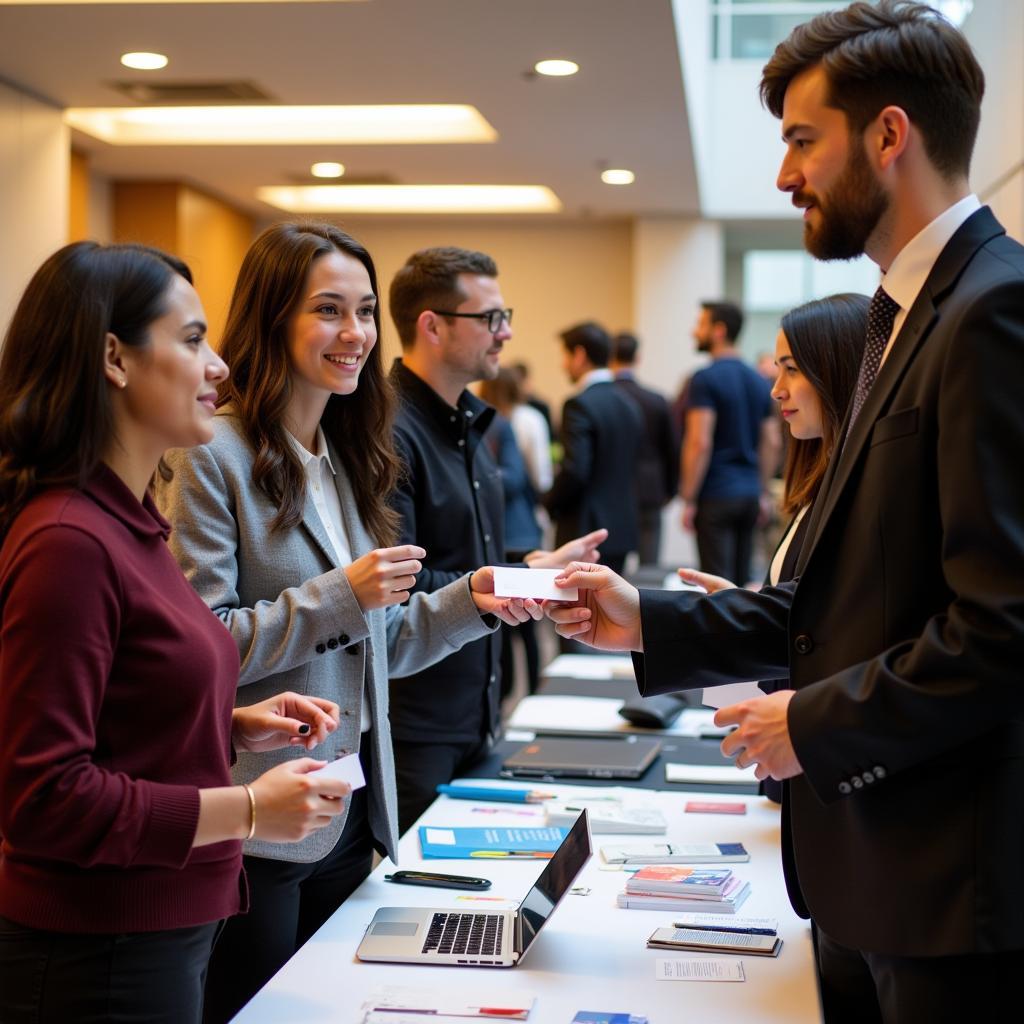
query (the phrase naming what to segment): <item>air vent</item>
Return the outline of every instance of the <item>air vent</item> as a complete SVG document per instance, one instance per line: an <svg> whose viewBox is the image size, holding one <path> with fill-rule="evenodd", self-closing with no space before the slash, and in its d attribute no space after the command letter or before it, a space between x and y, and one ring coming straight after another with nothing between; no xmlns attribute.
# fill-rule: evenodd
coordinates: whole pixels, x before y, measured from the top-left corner
<svg viewBox="0 0 1024 1024"><path fill-rule="evenodd" d="M304 174L287 172L282 175L283 179L298 185L329 185L333 186L356 185L394 185L400 182L394 175L383 172L373 172L361 174L356 174L347 172L341 177L334 179L327 179L317 178L308 173Z"/></svg>
<svg viewBox="0 0 1024 1024"><path fill-rule="evenodd" d="M136 81L116 81L107 83L112 88L136 102L145 105L168 105L173 106L211 104L226 104L246 102L273 102L273 98L253 83L246 81L198 82L165 82L155 83Z"/></svg>

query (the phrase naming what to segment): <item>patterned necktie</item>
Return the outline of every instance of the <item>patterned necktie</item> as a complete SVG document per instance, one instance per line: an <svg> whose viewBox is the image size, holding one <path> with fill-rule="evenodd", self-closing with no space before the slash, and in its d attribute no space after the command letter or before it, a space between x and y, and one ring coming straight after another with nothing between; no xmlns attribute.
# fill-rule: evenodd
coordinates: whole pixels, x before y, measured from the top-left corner
<svg viewBox="0 0 1024 1024"><path fill-rule="evenodd" d="M896 315L900 307L880 286L876 291L869 306L866 342L855 391L851 416L846 438L848 439L858 415L876 379L883 355L891 335Z"/></svg>

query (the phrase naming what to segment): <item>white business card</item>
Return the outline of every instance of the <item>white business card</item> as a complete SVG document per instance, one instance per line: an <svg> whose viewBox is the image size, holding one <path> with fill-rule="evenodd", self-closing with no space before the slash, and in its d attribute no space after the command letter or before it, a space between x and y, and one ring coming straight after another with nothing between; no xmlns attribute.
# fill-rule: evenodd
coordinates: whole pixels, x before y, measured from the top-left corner
<svg viewBox="0 0 1024 1024"><path fill-rule="evenodd" d="M747 700L765 696L764 692L758 686L756 682L742 682L711 687L703 689L702 703L706 706L719 709Z"/></svg>
<svg viewBox="0 0 1024 1024"><path fill-rule="evenodd" d="M528 568L494 567L494 595L503 598L532 598L536 600L576 601L578 597L578 588L557 588L554 583L555 578L563 571L559 569L534 569Z"/></svg>
<svg viewBox="0 0 1024 1024"><path fill-rule="evenodd" d="M347 782L353 791L366 786L366 781L359 758L358 753L353 753L330 762L322 768L316 770L315 774L321 774Z"/></svg>
<svg viewBox="0 0 1024 1024"><path fill-rule="evenodd" d="M656 958L656 979L670 981L737 982L746 981L742 960Z"/></svg>

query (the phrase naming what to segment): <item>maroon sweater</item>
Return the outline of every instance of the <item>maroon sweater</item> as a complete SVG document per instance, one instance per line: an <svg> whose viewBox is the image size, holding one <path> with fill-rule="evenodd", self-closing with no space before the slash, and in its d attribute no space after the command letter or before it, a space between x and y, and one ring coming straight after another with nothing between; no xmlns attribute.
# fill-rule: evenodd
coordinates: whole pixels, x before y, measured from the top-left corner
<svg viewBox="0 0 1024 1024"><path fill-rule="evenodd" d="M34 497L16 519L0 550L0 890L0 915L29 927L65 932L102 933L171 929L215 921L240 910L240 843L232 841L191 849L198 821L200 788L229 785L231 714L239 667L237 647L227 630L189 586L165 544L170 528L148 497L142 505L114 473L103 466L85 490L48 490Z"/></svg>

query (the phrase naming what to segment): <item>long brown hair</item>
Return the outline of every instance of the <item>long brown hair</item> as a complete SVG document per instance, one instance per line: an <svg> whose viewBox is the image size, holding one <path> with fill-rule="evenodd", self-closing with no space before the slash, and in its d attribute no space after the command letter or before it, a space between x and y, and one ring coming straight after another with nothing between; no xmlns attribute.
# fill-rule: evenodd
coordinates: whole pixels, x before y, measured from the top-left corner
<svg viewBox="0 0 1024 1024"><path fill-rule="evenodd" d="M357 259L367 269L373 294L379 294L374 263L365 247L335 226L319 223L280 223L263 231L246 254L235 286L220 352L231 368L231 377L219 386L218 405L231 404L256 452L252 473L253 483L279 508L271 529L288 528L301 521L306 488L303 470L285 434L284 417L292 392L291 368L288 351L288 322L300 300L313 261L336 250ZM398 534L398 518L387 502L399 478L400 463L393 447L392 427L396 399L383 367L380 344L373 346L361 371L357 390L348 396L330 396L320 426L337 451L351 481L361 519L370 533L380 545L393 544ZM379 305L374 306L373 319L380 337Z"/></svg>
<svg viewBox="0 0 1024 1024"><path fill-rule="evenodd" d="M26 503L41 490L57 487L83 487L96 470L114 434L114 415L104 368L105 340L111 332L126 346L142 348L149 344L149 326L166 313L167 294L176 273L191 283L189 268L176 258L154 248L125 244L103 246L93 242L78 242L63 247L48 258L34 274L18 304L7 331L0 360L0 541Z"/></svg>
<svg viewBox="0 0 1024 1024"><path fill-rule="evenodd" d="M781 325L797 367L815 389L821 408L823 433L820 439L789 439L783 471L784 489L783 510L792 515L816 497L838 439L840 428L855 387L866 337L869 300L865 295L844 293L800 305L783 316Z"/></svg>

